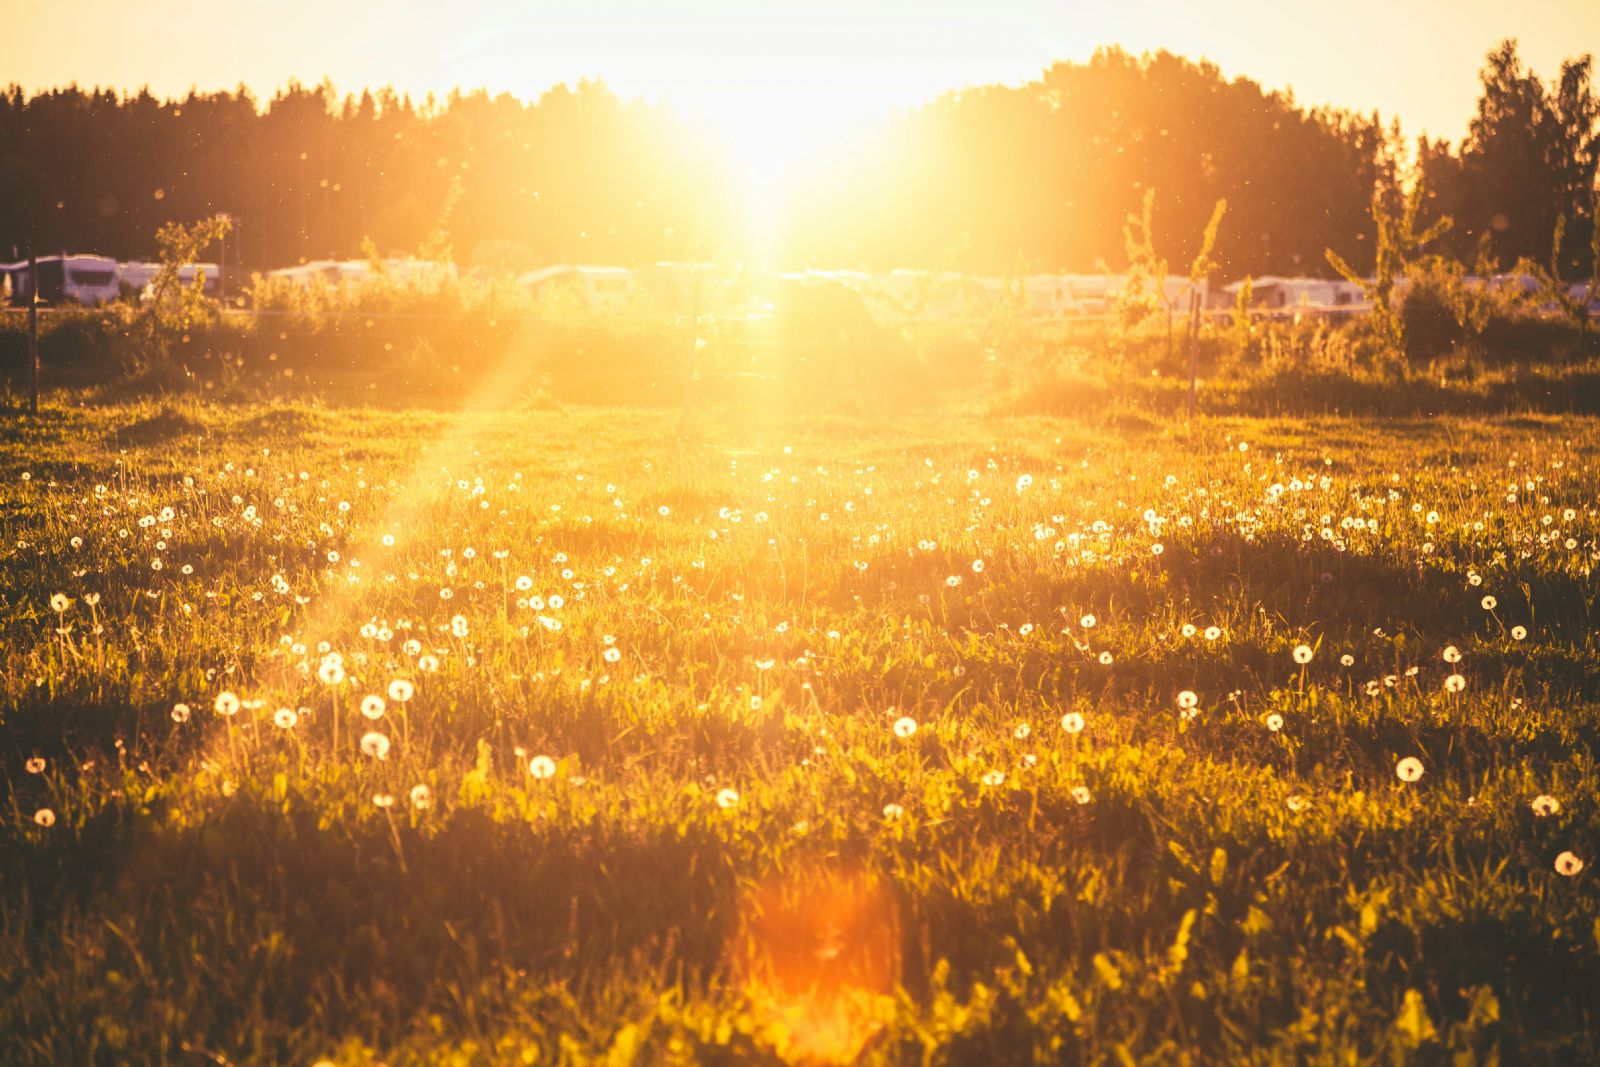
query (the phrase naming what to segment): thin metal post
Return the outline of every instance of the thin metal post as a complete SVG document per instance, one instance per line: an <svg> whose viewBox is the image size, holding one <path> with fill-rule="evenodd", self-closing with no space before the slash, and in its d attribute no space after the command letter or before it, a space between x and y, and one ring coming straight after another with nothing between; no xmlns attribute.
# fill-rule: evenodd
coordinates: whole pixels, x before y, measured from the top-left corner
<svg viewBox="0 0 1600 1067"><path fill-rule="evenodd" d="M30 414L38 414L39 389L38 310L39 292L39 283L37 259L36 255L30 254L29 261L29 333L28 346L30 370L30 395L29 408ZM65 267L63 260L63 272Z"/></svg>
<svg viewBox="0 0 1600 1067"><path fill-rule="evenodd" d="M1198 291L1193 291L1190 298L1189 376L1190 378L1187 405L1187 413L1190 420L1194 417L1197 399L1197 379L1200 314L1200 295Z"/></svg>

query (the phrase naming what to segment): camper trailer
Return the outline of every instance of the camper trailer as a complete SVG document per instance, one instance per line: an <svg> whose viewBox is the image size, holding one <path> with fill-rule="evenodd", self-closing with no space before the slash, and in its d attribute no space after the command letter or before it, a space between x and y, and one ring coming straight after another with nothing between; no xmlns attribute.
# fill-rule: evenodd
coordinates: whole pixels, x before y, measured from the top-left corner
<svg viewBox="0 0 1600 1067"><path fill-rule="evenodd" d="M37 302L44 305L76 304L90 306L102 304L116 299L120 294L118 266L114 260L95 255L78 254L39 257L36 261L38 285ZM36 298L27 260L0 266L10 281L11 303L24 307Z"/></svg>
<svg viewBox="0 0 1600 1067"><path fill-rule="evenodd" d="M613 266L559 265L526 273L518 279L519 283L528 288L537 300L575 300L582 307L593 312L616 312L624 309L632 300L634 289L634 277L628 269Z"/></svg>
<svg viewBox="0 0 1600 1067"><path fill-rule="evenodd" d="M204 296L218 298L221 292L220 267L213 263L183 264L177 269L176 286L186 289L192 287L199 279ZM141 301L152 298L155 279L161 269L159 264L136 264L125 276L131 278L144 276L145 280L139 291Z"/></svg>
<svg viewBox="0 0 1600 1067"><path fill-rule="evenodd" d="M1286 312L1303 311L1338 314L1369 310L1367 299L1360 286L1348 281L1294 277L1264 276L1250 281L1252 307L1271 311L1282 310ZM1237 281L1221 287L1230 304L1235 301L1245 282Z"/></svg>

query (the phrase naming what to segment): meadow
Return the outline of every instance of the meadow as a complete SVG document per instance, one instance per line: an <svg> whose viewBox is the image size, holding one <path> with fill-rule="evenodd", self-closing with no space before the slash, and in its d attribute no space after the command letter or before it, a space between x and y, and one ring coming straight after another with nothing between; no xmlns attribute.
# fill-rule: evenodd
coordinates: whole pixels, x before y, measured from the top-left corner
<svg viewBox="0 0 1600 1067"><path fill-rule="evenodd" d="M0 1062L14 1063L1371 1063L1571 1063L1600 1061L1600 647L1600 420L1580 414L1272 418L1024 415L958 404L866 415L798 411L781 403L677 412L504 402L461 410L182 399L65 403L0 422Z"/></svg>

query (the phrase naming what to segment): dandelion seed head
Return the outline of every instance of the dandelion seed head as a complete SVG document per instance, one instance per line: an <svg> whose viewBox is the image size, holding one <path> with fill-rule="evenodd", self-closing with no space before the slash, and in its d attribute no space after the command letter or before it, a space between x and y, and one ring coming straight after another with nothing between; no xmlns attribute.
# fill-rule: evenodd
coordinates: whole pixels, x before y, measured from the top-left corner
<svg viewBox="0 0 1600 1067"><path fill-rule="evenodd" d="M1395 773L1402 782L1414 782L1420 779L1424 773L1424 766L1419 758L1412 756L1401 758L1396 765Z"/></svg>
<svg viewBox="0 0 1600 1067"><path fill-rule="evenodd" d="M381 732L369 731L363 735L360 741L360 747L363 754L373 759L386 760L390 750L391 744L390 739Z"/></svg>

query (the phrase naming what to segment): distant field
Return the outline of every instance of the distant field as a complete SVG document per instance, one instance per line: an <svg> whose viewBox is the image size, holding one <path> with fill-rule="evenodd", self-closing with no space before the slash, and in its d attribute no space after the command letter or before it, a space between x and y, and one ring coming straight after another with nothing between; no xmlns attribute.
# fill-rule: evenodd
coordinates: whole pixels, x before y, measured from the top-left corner
<svg viewBox="0 0 1600 1067"><path fill-rule="evenodd" d="M1600 420L1584 417L1172 421L1020 418L956 410L886 419L514 409L475 414L189 402L60 409L0 426L0 1061L18 1063L558 1063L1491 1062L1600 1062L1600 510Z"/></svg>

